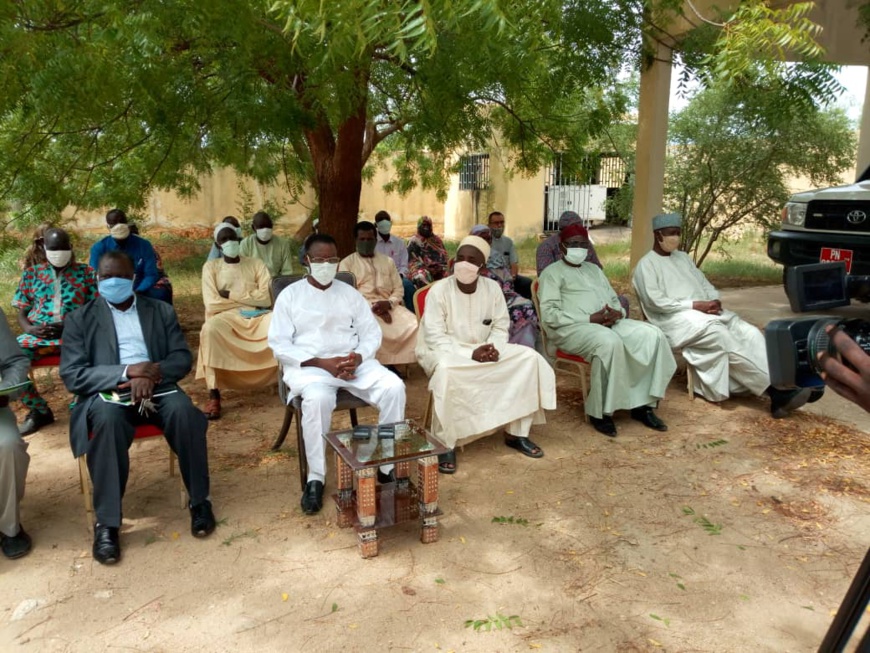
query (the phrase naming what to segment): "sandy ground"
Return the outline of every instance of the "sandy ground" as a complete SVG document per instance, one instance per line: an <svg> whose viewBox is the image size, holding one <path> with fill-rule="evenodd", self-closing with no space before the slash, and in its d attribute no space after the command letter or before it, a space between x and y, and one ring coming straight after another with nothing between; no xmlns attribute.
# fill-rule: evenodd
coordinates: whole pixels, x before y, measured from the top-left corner
<svg viewBox="0 0 870 653"><path fill-rule="evenodd" d="M381 531L379 557L362 560L352 530L338 528L331 502L314 518L301 514L294 435L280 453L269 452L284 413L273 390L255 394L225 393L224 418L209 427L212 496L220 526L206 541L190 537L188 512L179 508L178 479L168 476L166 445L158 439L133 446L131 475L124 506L121 564L105 568L91 560L91 536L79 490L78 469L68 447L68 397L54 371L37 375L59 421L29 439L32 462L21 517L36 546L30 556L14 562L0 559L0 651L501 651L816 651L870 542L870 436L858 408L830 395L788 420L770 420L763 399L736 399L719 406L687 398L684 376L676 376L659 411L671 430L657 434L618 414L619 438L598 436L583 420L578 387L560 378L559 407L532 436L547 451L543 460L531 460L504 446L496 434L460 450L458 474L441 477L441 540L422 545L415 523ZM761 326L770 318L777 290L730 291L725 303ZM423 373L413 366L408 383L408 416L422 416L426 394ZM180 314L192 346L201 320L201 306ZM199 405L205 402L205 387L188 379L184 384ZM336 415L334 427L347 426L346 415ZM372 411L362 411L361 420L374 421Z"/></svg>
<svg viewBox="0 0 870 653"><path fill-rule="evenodd" d="M211 539L192 539L187 512L179 509L177 479L167 476L167 447L159 440L135 446L122 535L123 559L116 567L102 567L90 558L91 539L78 487L77 467L68 450L66 411L55 425L30 438L32 461L22 518L36 545L31 555L15 562L0 560L0 649L7 651L296 651L368 650L447 651L812 651L818 646L870 539L867 435L827 418L803 414L788 420L771 421L761 399L734 400L721 407L687 398L683 377L676 377L660 412L671 431L659 435L622 416L615 441L596 434L583 422L578 390L570 382L560 385L559 408L533 436L547 451L544 459L533 461L503 446L497 435L476 442L460 452L458 474L442 478L442 540L423 546L414 523L382 531L380 556L366 561L358 555L353 531L337 528L330 503L317 517L306 517L300 512L297 467L292 441L279 455L268 452L283 412L275 395L226 394L225 415L209 432L213 498L220 525ZM409 416L422 415L424 391L422 371L411 368ZM55 376L39 380L57 410L66 396ZM489 620L492 629L466 627L466 620ZM197 401L205 400L202 387L187 384ZM514 518L514 523L493 523L495 517Z"/></svg>

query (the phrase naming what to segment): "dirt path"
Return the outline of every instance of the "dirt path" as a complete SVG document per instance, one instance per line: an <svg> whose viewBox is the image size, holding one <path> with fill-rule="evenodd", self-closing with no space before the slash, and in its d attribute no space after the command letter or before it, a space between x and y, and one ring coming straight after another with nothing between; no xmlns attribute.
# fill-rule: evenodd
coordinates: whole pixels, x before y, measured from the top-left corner
<svg viewBox="0 0 870 653"><path fill-rule="evenodd" d="M337 529L330 504L315 518L300 514L296 459L290 443L279 455L268 452L283 412L275 395L226 394L225 417L209 430L213 498L220 525L213 537L201 542L190 537L188 514L178 508L177 481L166 474L166 446L157 440L134 447L122 539L124 559L109 569L92 562L76 464L68 451L66 418L30 439L32 460L22 518L36 545L31 556L15 562L0 560L0 648L5 651L358 651L378 649L402 651L813 651L823 635L870 540L867 435L823 417L804 415L781 421L770 420L762 400L734 400L722 408L687 398L683 378L676 378L660 413L670 426L668 434L656 434L622 417L618 439L599 437L583 422L576 387L560 386L559 409L532 433L547 455L538 462L521 456L491 436L460 451L458 474L442 478L442 531L439 543L420 545L416 528L408 524L382 533L380 557L361 560L352 531ZM409 381L410 416L423 414L423 374L415 368ZM512 628L474 631L465 622L508 619ZM66 398L58 382L47 395L56 409ZM187 383L197 402L204 400L204 388ZM495 517L513 518L514 523L493 523Z"/></svg>

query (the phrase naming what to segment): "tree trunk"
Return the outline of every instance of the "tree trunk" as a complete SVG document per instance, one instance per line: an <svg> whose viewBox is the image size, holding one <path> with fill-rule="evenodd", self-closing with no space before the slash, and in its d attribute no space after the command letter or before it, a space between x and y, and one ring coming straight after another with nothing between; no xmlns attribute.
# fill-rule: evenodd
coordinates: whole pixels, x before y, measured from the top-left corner
<svg viewBox="0 0 870 653"><path fill-rule="evenodd" d="M334 134L325 113L319 112L318 124L305 132L313 165L319 208L318 232L331 235L336 240L339 257L347 256L355 250L353 228L358 218L364 160L363 151L365 140L367 108L367 91L360 100L355 113L344 120ZM367 89L368 71L362 69L356 73L362 89Z"/></svg>
<svg viewBox="0 0 870 653"><path fill-rule="evenodd" d="M318 232L331 235L336 240L339 256L347 256L355 250L355 241L353 235L353 229L358 217L362 182L362 164L355 165L327 165L324 173L317 176L317 188L319 203L319 217Z"/></svg>

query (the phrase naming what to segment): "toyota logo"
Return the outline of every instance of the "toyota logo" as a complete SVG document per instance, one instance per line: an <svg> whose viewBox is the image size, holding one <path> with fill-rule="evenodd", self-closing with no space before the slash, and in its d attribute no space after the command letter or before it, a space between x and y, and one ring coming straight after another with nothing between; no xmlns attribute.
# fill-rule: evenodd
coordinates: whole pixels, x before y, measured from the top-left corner
<svg viewBox="0 0 870 653"><path fill-rule="evenodd" d="M851 224L857 225L863 223L867 219L867 215L864 211L858 210L854 210L847 213L846 220Z"/></svg>

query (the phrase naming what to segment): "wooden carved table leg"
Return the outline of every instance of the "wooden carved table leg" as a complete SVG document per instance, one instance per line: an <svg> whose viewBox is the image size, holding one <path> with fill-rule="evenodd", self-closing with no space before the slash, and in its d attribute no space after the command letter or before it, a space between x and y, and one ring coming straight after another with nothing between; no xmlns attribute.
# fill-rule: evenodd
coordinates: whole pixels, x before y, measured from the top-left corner
<svg viewBox="0 0 870 653"><path fill-rule="evenodd" d="M335 454L335 462L337 493L336 509L337 525L341 528L346 528L351 526L353 522L353 473L351 468L343 460L337 452Z"/></svg>
<svg viewBox="0 0 870 653"><path fill-rule="evenodd" d="M438 508L438 483L437 456L428 456L418 460L418 482L419 504L421 523L421 543L431 543L437 541L439 536L439 527L436 513Z"/></svg>

